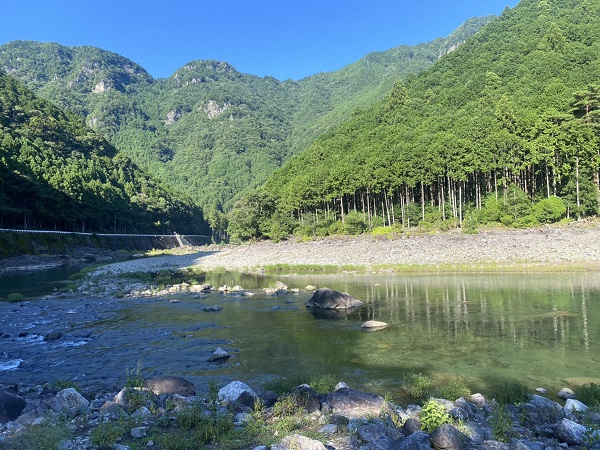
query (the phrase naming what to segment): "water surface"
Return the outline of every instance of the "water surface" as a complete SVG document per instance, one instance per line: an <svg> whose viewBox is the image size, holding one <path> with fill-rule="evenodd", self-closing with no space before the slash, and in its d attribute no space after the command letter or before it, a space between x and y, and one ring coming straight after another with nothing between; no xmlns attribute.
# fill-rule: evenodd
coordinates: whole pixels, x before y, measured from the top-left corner
<svg viewBox="0 0 600 450"><path fill-rule="evenodd" d="M198 280L218 286L239 284L258 293L254 297L226 296L215 293L200 299L187 295L145 299L100 299L83 297L67 300L45 300L18 304L0 303L1 332L8 336L0 340L0 375L4 381L36 383L42 381L75 379L82 384L124 383L126 368L134 368L141 359L144 375L173 374L191 379L201 392L206 392L209 378L216 378L220 384L239 379L259 389L262 382L277 377L330 374L356 388L400 397L400 379L409 372L423 372L439 382L460 378L474 391L486 392L496 383L516 379L533 388L544 387L554 392L566 385L564 380L576 377L598 377L600 373L600 277L592 273L560 274L427 276L309 275L273 277L233 274L214 274ZM272 297L259 291L279 279L291 287L303 288L308 284L345 291L366 303L359 309L332 319L310 311L303 305L311 296L308 292ZM218 345L233 355L226 364L207 363L207 359ZM360 324L371 319L389 323L386 329L374 332L361 331ZM55 329L64 333L58 341L45 342L41 336ZM203 306L217 304L224 307L220 312L204 312Z"/></svg>

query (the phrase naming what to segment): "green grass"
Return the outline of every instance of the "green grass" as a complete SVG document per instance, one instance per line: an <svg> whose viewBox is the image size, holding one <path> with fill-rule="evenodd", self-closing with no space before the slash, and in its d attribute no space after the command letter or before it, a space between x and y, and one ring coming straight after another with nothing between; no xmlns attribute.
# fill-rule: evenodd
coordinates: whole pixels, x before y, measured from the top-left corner
<svg viewBox="0 0 600 450"><path fill-rule="evenodd" d="M337 383L336 378L332 375L319 376L303 375L297 375L299 376L288 378L278 378L264 383L263 386L264 390L272 391L280 395L290 392L294 388L303 384L307 384L318 393L324 394L334 391L335 387Z"/></svg>
<svg viewBox="0 0 600 450"><path fill-rule="evenodd" d="M600 407L600 384L591 383L591 384L584 385L576 389L576 398L587 406L593 408Z"/></svg>
<svg viewBox="0 0 600 450"><path fill-rule="evenodd" d="M0 448L7 450L55 450L60 447L61 442L69 438L70 434L65 424L53 422L44 422L43 424L26 428L22 432L15 436L4 441L0 444Z"/></svg>
<svg viewBox="0 0 600 450"><path fill-rule="evenodd" d="M508 405L524 403L529 399L529 389L526 385L516 380L512 380L499 385L494 388L491 393L491 397L497 401L499 405Z"/></svg>

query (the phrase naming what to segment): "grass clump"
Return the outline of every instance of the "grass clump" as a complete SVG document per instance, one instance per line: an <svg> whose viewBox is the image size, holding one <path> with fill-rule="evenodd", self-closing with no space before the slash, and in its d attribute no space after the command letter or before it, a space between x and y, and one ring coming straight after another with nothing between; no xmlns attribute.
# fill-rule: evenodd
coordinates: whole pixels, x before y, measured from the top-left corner
<svg viewBox="0 0 600 450"><path fill-rule="evenodd" d="M500 405L510 405L524 403L529 399L529 389L527 386L516 380L512 380L499 385L493 389L491 397Z"/></svg>
<svg viewBox="0 0 600 450"><path fill-rule="evenodd" d="M24 300L24 295L20 293L14 292L16 293L12 293L7 296L8 300L12 302L19 302L23 300Z"/></svg>
<svg viewBox="0 0 600 450"><path fill-rule="evenodd" d="M112 447L127 435L131 429L131 425L125 420L118 420L116 421L107 421L100 424L97 428L93 429L90 436L92 444L96 446L101 450L114 448Z"/></svg>
<svg viewBox="0 0 600 450"><path fill-rule="evenodd" d="M595 383L591 383L582 386L576 389L576 398L587 406L593 408L600 407L600 385Z"/></svg>
<svg viewBox="0 0 600 450"><path fill-rule="evenodd" d="M1 442L0 447L7 450L54 450L61 447L61 443L69 438L70 434L65 425L54 422L44 422L43 424L27 428L16 436Z"/></svg>
<svg viewBox="0 0 600 450"><path fill-rule="evenodd" d="M471 394L471 390L461 381L456 381L435 389L437 395L435 396L450 400L455 400L462 397L465 398L469 397Z"/></svg>
<svg viewBox="0 0 600 450"><path fill-rule="evenodd" d="M500 405L494 412L489 421L492 431L494 439L503 442L508 442L513 438L518 437L518 435L514 429L514 422L510 411L509 410L507 405Z"/></svg>
<svg viewBox="0 0 600 450"><path fill-rule="evenodd" d="M275 392L279 395L287 393L299 385L306 384L318 393L323 394L334 391L337 382L334 376L330 375L320 376L300 375L292 378L278 378L264 383L262 387L266 390Z"/></svg>
<svg viewBox="0 0 600 450"><path fill-rule="evenodd" d="M430 396L433 388L433 381L427 376L421 373L416 373L412 372L402 379L401 389L415 400L422 400Z"/></svg>
<svg viewBox="0 0 600 450"><path fill-rule="evenodd" d="M52 389L56 391L61 391L65 389L72 388L76 390L77 392L81 392L81 388L78 384L71 380L56 380L52 385Z"/></svg>
<svg viewBox="0 0 600 450"><path fill-rule="evenodd" d="M449 414L444 406L438 403L433 398L425 403L419 413L419 419L421 423L421 428L428 433L430 433L440 426L446 424L452 424L453 422L452 418Z"/></svg>

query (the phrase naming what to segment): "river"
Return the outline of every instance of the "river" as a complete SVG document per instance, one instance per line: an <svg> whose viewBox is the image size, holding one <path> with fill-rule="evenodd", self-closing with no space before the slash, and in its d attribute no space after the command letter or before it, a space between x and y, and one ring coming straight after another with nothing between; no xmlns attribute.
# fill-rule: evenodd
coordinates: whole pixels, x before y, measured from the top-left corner
<svg viewBox="0 0 600 450"><path fill-rule="evenodd" d="M143 375L180 375L193 381L200 393L206 392L211 377L221 384L238 379L260 390L261 383L277 377L330 374L356 388L400 398L400 379L411 371L424 373L439 383L460 379L474 391L486 392L498 383L516 379L532 388L543 387L555 392L581 376L599 382L600 364L600 278L594 273L464 275L298 275L270 277L232 273L210 273L197 281L219 286L239 284L257 295L246 297L210 293L205 299L184 295L155 298L98 298L86 297L56 298L15 303L0 302L0 379L4 382L32 384L72 379L83 386L124 385L127 373L141 363ZM260 291L278 280L302 289L309 284L348 292L366 304L349 314L333 318L312 313L303 305L312 295L307 292L274 297ZM233 355L225 364L210 363L206 361L218 345ZM387 322L389 327L375 332L361 331L360 324L371 319ZM63 334L58 340L44 341L45 334L57 330ZM221 312L204 312L204 305L222 305Z"/></svg>

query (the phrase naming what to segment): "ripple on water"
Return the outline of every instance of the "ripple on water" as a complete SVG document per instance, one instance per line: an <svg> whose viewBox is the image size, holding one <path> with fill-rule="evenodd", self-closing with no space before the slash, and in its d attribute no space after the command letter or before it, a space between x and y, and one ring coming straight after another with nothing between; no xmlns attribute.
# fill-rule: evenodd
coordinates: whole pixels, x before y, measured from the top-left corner
<svg viewBox="0 0 600 450"><path fill-rule="evenodd" d="M13 359L9 360L0 360L0 372L5 371L16 370L14 369L20 368L19 367L23 361L22 359Z"/></svg>

